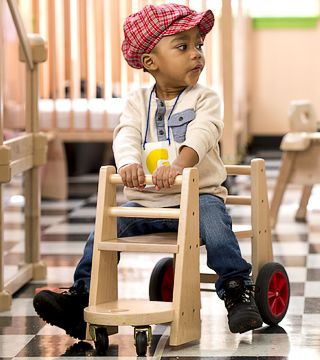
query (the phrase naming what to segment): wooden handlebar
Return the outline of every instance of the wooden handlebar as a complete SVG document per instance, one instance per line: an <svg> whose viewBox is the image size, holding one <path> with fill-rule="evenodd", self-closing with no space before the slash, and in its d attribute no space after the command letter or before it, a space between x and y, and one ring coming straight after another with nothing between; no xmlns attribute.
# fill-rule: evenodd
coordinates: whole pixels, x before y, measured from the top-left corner
<svg viewBox="0 0 320 360"><path fill-rule="evenodd" d="M122 180L119 174L112 174L111 176L110 174L109 180L111 184L122 184ZM152 175L145 175L145 181L147 185L153 185L152 179ZM175 185L181 185L182 183L182 175L178 175L175 180L174 186Z"/></svg>

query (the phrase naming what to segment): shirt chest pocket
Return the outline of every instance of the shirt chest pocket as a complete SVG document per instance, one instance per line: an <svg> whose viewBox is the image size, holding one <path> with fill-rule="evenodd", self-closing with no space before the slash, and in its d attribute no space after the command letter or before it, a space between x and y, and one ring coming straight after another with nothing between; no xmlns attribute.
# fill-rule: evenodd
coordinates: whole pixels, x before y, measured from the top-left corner
<svg viewBox="0 0 320 360"><path fill-rule="evenodd" d="M186 137L186 133L188 124L195 118L195 113L193 109L188 109L181 112L173 114L170 118L168 124L172 131L174 139L176 142L181 143L185 141Z"/></svg>

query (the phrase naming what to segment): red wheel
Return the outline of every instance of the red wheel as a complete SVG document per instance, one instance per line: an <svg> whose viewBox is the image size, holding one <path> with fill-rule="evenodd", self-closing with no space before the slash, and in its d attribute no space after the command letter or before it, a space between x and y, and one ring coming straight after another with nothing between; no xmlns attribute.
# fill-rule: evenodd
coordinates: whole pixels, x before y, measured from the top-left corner
<svg viewBox="0 0 320 360"><path fill-rule="evenodd" d="M257 305L259 309L262 318L265 323L269 325L276 325L282 320L286 313L288 308L290 295L290 286L288 276L283 266L278 263L273 262L265 264L259 272L256 283L257 291L255 296Z"/></svg>
<svg viewBox="0 0 320 360"><path fill-rule="evenodd" d="M168 257L162 259L158 261L153 270L150 278L149 287L149 297L151 301L160 301L171 302L173 297L174 270L173 265L173 258Z"/></svg>

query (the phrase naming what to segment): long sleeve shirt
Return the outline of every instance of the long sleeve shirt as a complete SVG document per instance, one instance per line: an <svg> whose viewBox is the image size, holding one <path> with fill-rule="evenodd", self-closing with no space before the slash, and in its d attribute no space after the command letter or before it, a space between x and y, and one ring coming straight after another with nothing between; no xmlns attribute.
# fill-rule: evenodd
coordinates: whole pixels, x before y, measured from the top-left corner
<svg viewBox="0 0 320 360"><path fill-rule="evenodd" d="M161 136L168 138L168 130L170 134L170 138L174 145L178 154L183 146L188 146L198 153L199 160L196 166L199 172L199 192L213 194L225 199L227 192L225 188L221 185L226 178L225 168L220 156L218 143L221 137L223 126L223 122L221 118L221 109L219 96L212 90L198 84L184 90L177 102L168 122L168 116L163 117L164 131L159 131L158 117L160 113L159 106L164 105L166 109L166 116L172 109L174 100L162 101L156 98L155 92L151 94L149 124L147 130L147 119L150 95L153 88L136 90L129 95L119 123L114 131L113 150L117 169L125 165L135 163L141 164L144 138L148 142L155 142L162 140ZM178 205L180 201L179 189L175 187L158 191L151 187L147 187L142 191L125 187L124 192L127 199L148 207L165 207Z"/></svg>

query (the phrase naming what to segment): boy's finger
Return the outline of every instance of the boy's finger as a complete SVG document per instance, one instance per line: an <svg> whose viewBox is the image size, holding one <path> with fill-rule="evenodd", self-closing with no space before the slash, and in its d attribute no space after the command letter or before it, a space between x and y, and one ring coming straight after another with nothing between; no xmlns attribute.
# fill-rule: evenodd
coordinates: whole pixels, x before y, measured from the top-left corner
<svg viewBox="0 0 320 360"><path fill-rule="evenodd" d="M166 166L165 168L164 166L162 177L163 186L166 188L170 188L169 176L170 174L170 167Z"/></svg>
<svg viewBox="0 0 320 360"><path fill-rule="evenodd" d="M176 176L173 172L170 172L169 177L169 183L171 187L173 184L174 184Z"/></svg>
<svg viewBox="0 0 320 360"><path fill-rule="evenodd" d="M169 180L169 179L167 176L164 180L163 178L163 186L166 188L170 188L171 186Z"/></svg>
<svg viewBox="0 0 320 360"><path fill-rule="evenodd" d="M163 188L163 182L162 175L161 175L158 174L156 178L156 182L155 186L156 184L156 189L159 190L162 188ZM161 178L159 177L161 176Z"/></svg>
<svg viewBox="0 0 320 360"><path fill-rule="evenodd" d="M153 185L155 185L156 187L157 183L157 172L154 172L152 175L152 181Z"/></svg>
<svg viewBox="0 0 320 360"><path fill-rule="evenodd" d="M126 171L126 186L130 188L131 188L135 187L133 185L132 175L133 176L131 168L130 171Z"/></svg>
<svg viewBox="0 0 320 360"><path fill-rule="evenodd" d="M132 183L133 187L137 187L139 186L138 175L139 174L136 173L132 174Z"/></svg>
<svg viewBox="0 0 320 360"><path fill-rule="evenodd" d="M139 186L144 186L145 184L145 176L143 168L140 166L139 165L137 173L138 175L138 180Z"/></svg>

